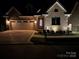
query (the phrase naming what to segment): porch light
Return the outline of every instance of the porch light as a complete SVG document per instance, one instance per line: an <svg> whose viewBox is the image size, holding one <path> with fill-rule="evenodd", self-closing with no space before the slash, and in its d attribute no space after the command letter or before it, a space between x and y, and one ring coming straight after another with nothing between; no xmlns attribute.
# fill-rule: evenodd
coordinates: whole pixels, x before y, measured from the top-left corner
<svg viewBox="0 0 79 59"><path fill-rule="evenodd" d="M6 20L6 24L9 25L10 23L10 21L8 20Z"/></svg>

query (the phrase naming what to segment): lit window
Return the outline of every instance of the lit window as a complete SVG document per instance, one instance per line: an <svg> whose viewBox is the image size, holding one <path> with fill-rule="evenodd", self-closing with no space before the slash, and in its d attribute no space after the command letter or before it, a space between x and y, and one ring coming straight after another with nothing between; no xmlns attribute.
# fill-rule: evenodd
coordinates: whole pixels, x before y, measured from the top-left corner
<svg viewBox="0 0 79 59"><path fill-rule="evenodd" d="M40 19L39 24L41 26L43 26L42 19Z"/></svg>

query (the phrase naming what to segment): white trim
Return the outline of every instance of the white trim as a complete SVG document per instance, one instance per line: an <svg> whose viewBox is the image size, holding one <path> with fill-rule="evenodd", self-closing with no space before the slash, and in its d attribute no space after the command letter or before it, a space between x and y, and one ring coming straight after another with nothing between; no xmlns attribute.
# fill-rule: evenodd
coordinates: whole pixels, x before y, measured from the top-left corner
<svg viewBox="0 0 79 59"><path fill-rule="evenodd" d="M65 8L63 8L63 7L60 3L56 1L47 11L48 13L56 4L65 12L67 12Z"/></svg>
<svg viewBox="0 0 79 59"><path fill-rule="evenodd" d="M38 13L42 10L40 9L36 12Z"/></svg>
<svg viewBox="0 0 79 59"><path fill-rule="evenodd" d="M42 14L42 16L48 16L48 14Z"/></svg>
<svg viewBox="0 0 79 59"><path fill-rule="evenodd" d="M65 14L65 16L69 17L73 14Z"/></svg>

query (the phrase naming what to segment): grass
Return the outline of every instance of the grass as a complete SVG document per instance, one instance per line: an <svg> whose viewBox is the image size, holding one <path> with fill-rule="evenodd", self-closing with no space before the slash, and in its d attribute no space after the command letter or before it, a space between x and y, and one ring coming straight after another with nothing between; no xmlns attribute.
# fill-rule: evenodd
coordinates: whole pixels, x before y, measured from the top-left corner
<svg viewBox="0 0 79 59"><path fill-rule="evenodd" d="M40 34L37 33L32 37L31 42L33 42L35 44L53 44L57 45L55 44L60 45L61 43L61 45L65 44L68 45L72 45L70 44L75 45L76 44L77 45L78 44L79 46L79 35L77 34L72 33L68 34L58 34L60 33L54 34L56 33L52 34L52 33L47 34L47 39L44 34L45 33L38 33Z"/></svg>
<svg viewBox="0 0 79 59"><path fill-rule="evenodd" d="M79 45L79 38L74 37L76 38L46 38L48 39L43 38L39 37L41 38L37 37L33 37L31 40L31 42L33 42L35 44L41 44L46 45L44 44L51 45L64 45L62 44L67 45Z"/></svg>

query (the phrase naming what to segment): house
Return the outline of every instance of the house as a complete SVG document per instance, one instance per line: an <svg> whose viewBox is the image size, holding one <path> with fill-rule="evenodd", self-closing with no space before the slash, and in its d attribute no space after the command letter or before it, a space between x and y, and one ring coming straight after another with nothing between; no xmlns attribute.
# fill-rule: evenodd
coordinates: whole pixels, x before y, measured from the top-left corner
<svg viewBox="0 0 79 59"><path fill-rule="evenodd" d="M69 23L72 24L72 31L75 32L79 32L79 2L76 2L76 3L71 13L71 15L69 19Z"/></svg>
<svg viewBox="0 0 79 59"><path fill-rule="evenodd" d="M5 19L6 17L6 24L9 30L34 30L35 28L35 17L33 16L22 16L20 12L14 7L12 7L6 14Z"/></svg>
<svg viewBox="0 0 79 59"><path fill-rule="evenodd" d="M67 11L57 0L47 11L48 14L45 14L44 17L45 18L44 21L44 29L51 30L55 31L53 32L60 31L67 31L68 29L68 25L69 27L68 22L68 18L69 18L71 14L66 14ZM70 26L69 29L71 28Z"/></svg>
<svg viewBox="0 0 79 59"><path fill-rule="evenodd" d="M23 16L15 7L12 7L6 14L6 16L4 16L6 19L6 24L8 29L11 30L47 30L56 32L59 31L65 31L65 33L68 29L68 31L72 31L73 29L71 28L74 28L73 25L74 20L73 22L69 22L69 18L72 18L74 16L71 16L71 13L67 13L67 11L59 1L56 1L46 12L45 14L33 15L30 16L28 15Z"/></svg>

